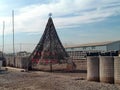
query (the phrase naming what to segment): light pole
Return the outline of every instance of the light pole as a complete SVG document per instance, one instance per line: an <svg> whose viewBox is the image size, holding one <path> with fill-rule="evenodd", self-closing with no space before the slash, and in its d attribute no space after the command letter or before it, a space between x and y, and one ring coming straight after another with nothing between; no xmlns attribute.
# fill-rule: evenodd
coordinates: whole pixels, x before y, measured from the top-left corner
<svg viewBox="0 0 120 90"><path fill-rule="evenodd" d="M12 24L13 36L13 54L14 64L15 66L15 52L14 39L14 10L12 10Z"/></svg>
<svg viewBox="0 0 120 90"><path fill-rule="evenodd" d="M3 20L3 43L2 52L4 56L4 34L5 26L5 22Z"/></svg>

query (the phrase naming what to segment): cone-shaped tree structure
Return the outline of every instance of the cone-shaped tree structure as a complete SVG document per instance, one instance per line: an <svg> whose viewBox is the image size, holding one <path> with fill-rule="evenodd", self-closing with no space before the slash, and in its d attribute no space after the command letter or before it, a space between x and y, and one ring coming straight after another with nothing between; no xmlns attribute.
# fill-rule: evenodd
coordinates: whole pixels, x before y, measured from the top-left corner
<svg viewBox="0 0 120 90"><path fill-rule="evenodd" d="M65 50L59 38L54 25L53 21L51 17L49 17L48 22L46 26L45 30L39 42L31 55L30 58L32 61L32 65L39 64L48 64L53 63L51 64L60 63L66 63L67 61L68 55Z"/></svg>

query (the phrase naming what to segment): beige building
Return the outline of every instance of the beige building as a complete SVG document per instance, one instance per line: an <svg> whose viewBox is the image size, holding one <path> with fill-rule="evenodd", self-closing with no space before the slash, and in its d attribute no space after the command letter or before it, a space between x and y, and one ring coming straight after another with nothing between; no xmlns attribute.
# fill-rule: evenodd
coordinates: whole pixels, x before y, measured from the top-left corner
<svg viewBox="0 0 120 90"><path fill-rule="evenodd" d="M65 48L69 55L74 59L78 59L85 58L86 54L86 52L107 52L116 51L120 51L120 40L116 41L110 41L104 42L92 43L84 44L73 46L69 46Z"/></svg>

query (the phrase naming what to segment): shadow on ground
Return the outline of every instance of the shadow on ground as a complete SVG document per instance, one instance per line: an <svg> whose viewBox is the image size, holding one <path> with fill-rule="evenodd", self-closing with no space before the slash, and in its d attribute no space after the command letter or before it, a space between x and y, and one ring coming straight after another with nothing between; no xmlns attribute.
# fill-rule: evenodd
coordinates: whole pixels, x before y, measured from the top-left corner
<svg viewBox="0 0 120 90"><path fill-rule="evenodd" d="M77 70L69 71L62 69L64 70L58 69L57 70L53 70L52 69L52 73L87 73L87 70ZM40 71L47 72L51 72L50 70L34 70L36 69L32 70L33 71Z"/></svg>

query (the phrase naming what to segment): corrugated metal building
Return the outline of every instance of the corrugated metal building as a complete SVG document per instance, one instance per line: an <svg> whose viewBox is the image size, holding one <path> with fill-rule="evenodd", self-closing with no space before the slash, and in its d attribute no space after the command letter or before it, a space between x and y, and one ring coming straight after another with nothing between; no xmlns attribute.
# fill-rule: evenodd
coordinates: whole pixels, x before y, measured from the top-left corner
<svg viewBox="0 0 120 90"><path fill-rule="evenodd" d="M87 55L86 52L107 52L116 51L120 51L120 40L116 41L111 41L103 42L93 43L83 44L75 46L70 46L66 47L66 50L72 59L82 59L86 58Z"/></svg>

